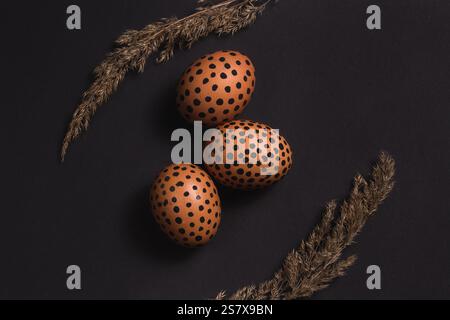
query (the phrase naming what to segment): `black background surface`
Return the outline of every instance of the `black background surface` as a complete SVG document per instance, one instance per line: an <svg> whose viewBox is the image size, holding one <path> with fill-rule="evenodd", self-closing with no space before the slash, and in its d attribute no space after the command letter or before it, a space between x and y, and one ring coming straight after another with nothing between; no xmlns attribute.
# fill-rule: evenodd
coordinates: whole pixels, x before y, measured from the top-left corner
<svg viewBox="0 0 450 320"><path fill-rule="evenodd" d="M450 79L450 1L379 1L283 0L269 9L250 28L231 37L208 37L187 51L178 51L170 62L160 66L149 62L143 75L130 74L110 101L98 111L88 132L72 147L64 164L59 163L60 145L70 117L91 79L90 73L110 49L115 38L127 28L140 28L161 17L190 13L195 1L140 0L100 1L75 1L82 8L82 31L66 30L66 9L73 1L2 2L1 148L0 257L0 298L155 298L200 299L213 297L221 289L232 291L243 285L268 279L279 266L283 257L304 238L319 220L321 209L328 200L346 196L355 172L367 174L380 149L388 150L397 160L397 187L347 253L356 253L359 259L346 276L316 295L316 299L450 298L449 200L450 164ZM278 127L295 151L294 167L286 178L268 190L243 193L222 189L223 215L220 231L212 243L198 250L189 250L175 246L160 232L149 211L146 194L153 179L170 161L172 129L191 126L182 121L174 106L174 89L180 73L196 58L219 49L235 49L250 56L257 69L256 91L243 116ZM66 290L66 266L77 263L82 269L82 291ZM366 7L376 3L382 8L382 31L369 31L366 27ZM373 263L382 268L382 291L369 291L366 287L366 267Z"/></svg>

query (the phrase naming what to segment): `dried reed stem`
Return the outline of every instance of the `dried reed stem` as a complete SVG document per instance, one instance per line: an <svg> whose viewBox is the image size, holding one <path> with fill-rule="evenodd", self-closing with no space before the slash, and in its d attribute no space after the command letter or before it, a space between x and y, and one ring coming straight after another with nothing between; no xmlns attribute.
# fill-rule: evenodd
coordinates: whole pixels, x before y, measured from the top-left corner
<svg viewBox="0 0 450 320"><path fill-rule="evenodd" d="M356 256L342 258L343 250L350 245L361 230L370 216L374 214L378 207L386 198L393 188L394 184L395 162L389 154L382 152L372 171L371 178L368 182L359 174L354 178L354 185L348 198L339 206L339 213L336 217L337 204L334 200L327 204L321 221L314 229L307 239L301 242L300 246L287 256L280 270L276 272L273 278L256 286L252 285L240 289L227 298L233 300L284 300L299 299L309 297L314 293L325 288L336 278L342 276L345 272L356 260ZM217 295L216 299L227 299L224 291Z"/></svg>
<svg viewBox="0 0 450 320"><path fill-rule="evenodd" d="M70 145L83 131L87 130L91 120L98 107L105 103L124 78L128 71L135 70L142 73L149 55L159 52L157 63L167 62L173 55L175 46L190 48L196 41L213 33L218 35L227 34L233 34L253 23L258 15L263 11L270 0L263 2L259 0L230 0L215 2L200 0L196 12L186 17L179 19L175 17L161 20L147 26L140 30L128 30L116 40L117 48L107 56L105 60L94 70L95 79L92 84L84 93L81 101L73 115L62 144L61 153L61 158L63 162Z"/></svg>

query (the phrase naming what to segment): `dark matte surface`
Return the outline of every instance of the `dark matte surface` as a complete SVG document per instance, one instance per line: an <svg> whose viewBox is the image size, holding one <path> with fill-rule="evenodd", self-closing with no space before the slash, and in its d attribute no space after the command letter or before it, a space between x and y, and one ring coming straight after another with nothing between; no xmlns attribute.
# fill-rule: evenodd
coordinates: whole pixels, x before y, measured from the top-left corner
<svg viewBox="0 0 450 320"><path fill-rule="evenodd" d="M326 201L345 196L355 172L367 173L380 150L388 150L398 162L397 187L348 252L358 254L359 260L346 276L314 297L319 299L450 298L449 198L450 132L449 90L450 50L450 3L446 1L376 1L382 8L382 31L370 32L365 28L366 7L374 1L283 0L269 10L249 30L221 39L210 37L194 46L190 51L178 51L172 61L164 65L149 64L144 75L130 75L107 105L98 112L89 131L72 148L64 165L59 164L58 153L68 121L83 91L90 82L90 72L111 48L112 41L127 28L139 28L160 17L190 13L194 0L76 1L82 7L83 29L77 32L68 31L65 27L67 1L40 1L2 5L2 105L1 146L0 291L0 298L211 298L221 289L232 291L242 285L266 280L279 266L281 260L314 226ZM246 193L222 190L223 222L216 240L200 250L187 250L171 244L153 222L147 203L147 192L153 178L170 160L170 134L174 128L190 125L181 121L174 108L174 87L182 70L199 56L220 49L236 49L250 56L257 68L257 88L245 116L281 129L295 151L294 168L282 182L265 191ZM65 268L71 264L81 265L83 291L69 292L65 287ZM382 291L367 291L365 269L372 263L382 267Z"/></svg>

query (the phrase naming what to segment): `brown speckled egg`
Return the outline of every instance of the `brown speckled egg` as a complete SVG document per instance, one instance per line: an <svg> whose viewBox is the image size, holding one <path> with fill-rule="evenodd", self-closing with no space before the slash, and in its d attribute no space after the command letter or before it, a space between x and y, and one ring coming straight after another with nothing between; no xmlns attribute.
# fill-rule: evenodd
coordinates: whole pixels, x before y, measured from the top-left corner
<svg viewBox="0 0 450 320"><path fill-rule="evenodd" d="M272 134L271 127L267 125L247 120L235 120L224 123L216 128L222 132L222 154L216 154L212 151L212 155L217 158L216 163L206 165L206 169L214 179L223 185L237 189L251 190L268 186L278 181L286 175L292 166L293 162L292 154L292 150L286 139L279 134L277 135ZM216 146L216 150L220 150L220 140L215 139L209 146ZM227 132L230 130L238 130L234 132ZM223 164L217 163L221 159ZM275 139L278 135L278 141Z"/></svg>
<svg viewBox="0 0 450 320"><path fill-rule="evenodd" d="M209 242L215 235L219 226L221 218L221 205L219 196L216 188L209 175L199 167L191 164L182 164L178 165L172 164L165 168L156 179L150 191L150 202L154 217L164 232L172 239L179 244L189 247L194 247L203 245Z"/></svg>
<svg viewBox="0 0 450 320"><path fill-rule="evenodd" d="M248 57L236 51L219 51L214 53L204 56L195 62L184 72L180 80L177 91L177 107L183 117L189 121L201 120L206 126L214 126L223 122L233 119L242 112L250 100L255 87L255 69L252 63Z"/></svg>

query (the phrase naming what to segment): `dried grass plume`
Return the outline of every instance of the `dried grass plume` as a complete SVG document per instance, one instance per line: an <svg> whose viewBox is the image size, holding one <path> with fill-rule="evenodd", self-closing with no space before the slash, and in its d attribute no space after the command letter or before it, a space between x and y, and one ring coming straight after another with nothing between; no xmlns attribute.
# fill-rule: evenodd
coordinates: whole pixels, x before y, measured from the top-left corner
<svg viewBox="0 0 450 320"><path fill-rule="evenodd" d="M375 213L378 207L386 198L393 188L394 184L395 162L389 154L382 152L372 171L371 178L367 181L359 173L354 179L354 185L348 198L338 207L336 202L332 201L326 205L321 222L316 226L307 239L301 242L298 248L289 253L281 267L271 279L258 285L252 285L244 287L227 297L224 290L217 295L216 299L245 300L288 300L306 298L325 288L336 278L342 276L345 272L356 260L356 256L342 257L344 249L350 245L366 223L367 219Z"/></svg>
<svg viewBox="0 0 450 320"><path fill-rule="evenodd" d="M200 39L210 34L233 34L253 23L271 0L237 0L215 1L200 0L196 12L186 17L179 19L175 17L163 19L147 26L140 30L128 30L116 40L117 48L107 56L105 60L94 70L95 79L92 84L84 93L81 101L73 115L62 144L61 153L61 160L63 161L70 145L83 131L87 130L91 120L98 107L105 103L124 78L128 71L133 70L143 73L146 62L150 55L159 52L157 63L166 62L172 57L176 46L187 48Z"/></svg>

